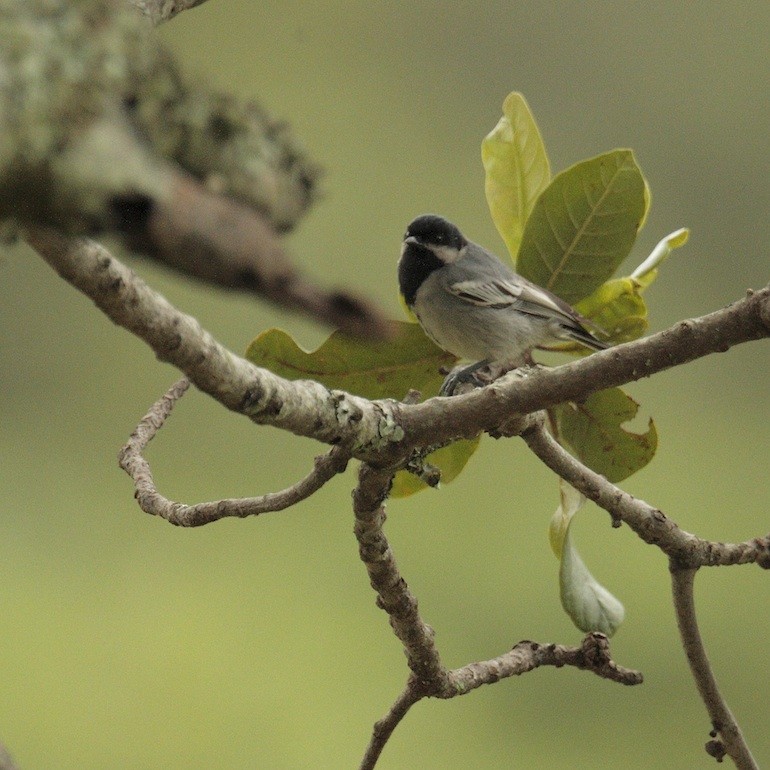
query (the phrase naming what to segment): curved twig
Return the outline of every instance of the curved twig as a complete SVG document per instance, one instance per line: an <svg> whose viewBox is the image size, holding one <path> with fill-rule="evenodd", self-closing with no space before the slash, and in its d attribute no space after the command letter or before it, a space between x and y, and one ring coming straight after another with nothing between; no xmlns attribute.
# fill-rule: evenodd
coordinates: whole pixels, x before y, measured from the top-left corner
<svg viewBox="0 0 770 770"><path fill-rule="evenodd" d="M226 499L189 505L169 500L157 491L149 464L142 454L144 450L168 417L176 403L188 389L190 382L184 378L174 384L150 409L140 422L119 454L119 464L134 481L136 499L141 509L147 513L163 518L177 526L192 527L204 525L226 517L242 518L285 509L311 496L333 477L345 470L350 456L344 447L334 447L325 455L315 458L313 470L304 478L286 489L257 497Z"/></svg>
<svg viewBox="0 0 770 770"><path fill-rule="evenodd" d="M542 462L586 497L610 513L614 522L625 522L646 543L655 545L680 565L689 567L734 565L755 563L765 569L770 568L770 535L738 543L724 543L705 540L683 530L660 510L629 494L590 469L566 451L548 432L541 417L533 416L521 435L529 447Z"/></svg>
<svg viewBox="0 0 770 770"><path fill-rule="evenodd" d="M720 691L706 652L698 626L694 600L694 580L697 569L681 565L672 560L670 566L674 607L684 650L700 695L712 722L711 740L706 744L706 751L720 762L725 755L730 756L739 770L758 770L758 766L730 709Z"/></svg>

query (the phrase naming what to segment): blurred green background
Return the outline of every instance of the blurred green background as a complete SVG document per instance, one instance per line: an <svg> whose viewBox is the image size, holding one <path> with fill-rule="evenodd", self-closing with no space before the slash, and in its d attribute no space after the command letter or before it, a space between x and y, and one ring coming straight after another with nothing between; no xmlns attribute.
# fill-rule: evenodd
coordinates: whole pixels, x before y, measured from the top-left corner
<svg viewBox="0 0 770 770"><path fill-rule="evenodd" d="M116 467L116 452L147 407L178 375L127 333L113 325L23 246L0 259L0 479L3 499L0 542L0 734L24 770L55 768L346 768L356 767L372 728L406 680L403 654L372 594L352 536L352 469L294 510L185 531L148 517L134 505L130 480ZM191 71L244 98L257 98L288 121L326 169L323 198L289 241L293 252L317 277L368 292L399 318L394 272L403 228L416 213L438 211L458 223L468 236L502 253L503 247L486 210L478 144L497 121L507 92L522 90L538 119L555 171L616 146L632 147L652 187L653 208L628 265L636 265L661 236L683 225L693 229L689 244L675 253L648 295L652 331L720 307L767 282L770 4L706 2L392 3L262 3L213 1L180 17L159 32ZM665 558L626 529L612 530L605 514L589 506L575 525L576 542L592 571L626 604L627 620L612 643L617 661L645 672L645 684L630 690L573 670L541 670L449 702L425 701L411 712L384 753L381 768L677 768L712 767L702 748L710 729L677 641ZM449 666L498 655L522 638L577 644L581 636L559 608L556 561L547 546L547 523L557 503L556 483L518 441L486 441L465 474L450 486L390 504L387 534ZM769 343L751 344L634 385L628 390L656 420L661 446L653 464L623 484L695 533L718 541L744 539L767 532ZM265 492L286 485L307 471L320 445L252 425L195 392L186 397L149 452L161 491L185 502ZM769 576L753 566L705 571L696 582L702 628L718 677L760 763L770 763L767 651ZM206 289L131 257L130 265L237 352L265 327L282 326L311 348L326 331L237 295Z"/></svg>

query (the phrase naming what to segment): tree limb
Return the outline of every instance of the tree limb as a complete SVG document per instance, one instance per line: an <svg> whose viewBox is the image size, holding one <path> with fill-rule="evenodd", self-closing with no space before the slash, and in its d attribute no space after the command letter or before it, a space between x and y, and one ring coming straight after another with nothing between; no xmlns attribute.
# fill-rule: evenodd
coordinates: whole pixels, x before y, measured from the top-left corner
<svg viewBox="0 0 770 770"><path fill-rule="evenodd" d="M150 409L140 422L119 454L119 464L134 481L136 499L141 509L147 513L161 517L175 525L187 527L201 526L226 517L242 518L285 509L309 497L317 491L328 481L346 468L349 456L344 447L334 447L325 455L316 457L313 470L304 478L285 490L256 497L227 499L188 505L168 500L157 491L149 464L142 453L169 416L176 402L183 396L191 383L184 377L174 384Z"/></svg>
<svg viewBox="0 0 770 770"><path fill-rule="evenodd" d="M386 516L384 505L392 480L392 473L362 465L359 475L359 483L353 495L355 519L354 531L359 544L359 552L377 596L377 606L387 612L392 629L403 645L411 675L405 689L385 716L374 725L373 732L360 767L367 770L374 767L386 743L411 706L424 697L447 699L466 694L482 685L494 683L504 678L517 676L542 666L572 666L589 671L609 680L629 685L642 683L642 674L619 666L610 657L608 639L600 633L588 634L579 648L525 641L520 642L510 651L494 659L472 663L454 670L444 668L434 641L434 630L424 622L418 610L417 602L400 573L383 528Z"/></svg>
<svg viewBox="0 0 770 770"><path fill-rule="evenodd" d="M143 13L150 18L154 25L156 25L169 20L181 12L201 5L205 0L128 0Z"/></svg>
<svg viewBox="0 0 770 770"><path fill-rule="evenodd" d="M709 715L713 728L710 741L706 745L706 751L720 762L725 754L730 756L739 770L758 770L758 766L730 709L720 691L708 658L698 626L694 600L694 580L697 568L682 565L671 559L670 566L675 612L684 650L700 695Z"/></svg>
<svg viewBox="0 0 770 770"><path fill-rule="evenodd" d="M309 380L289 382L255 366L225 349L193 318L179 311L103 248L87 240L70 244L49 232L33 242L43 257L62 277L92 299L109 318L145 341L160 359L175 365L198 387L228 408L262 424L267 424L327 443L347 443L355 458L386 468L404 459L413 448L430 446L496 429L516 415L527 414L567 400L580 400L599 389L621 385L738 344L770 336L770 287L752 293L724 309L696 319L680 322L667 330L554 368L539 368L525 377L510 375L472 393L451 398L435 398L413 405L384 400L372 402L341 391L331 391Z"/></svg>
<svg viewBox="0 0 770 770"><path fill-rule="evenodd" d="M656 546L683 567L720 566L755 563L765 569L770 569L770 535L739 543L724 543L705 540L681 529L660 510L639 499L632 496L593 471L571 455L547 432L542 419L532 419L521 435L529 447L542 462L586 497L610 513L614 522L625 522L644 542Z"/></svg>
<svg viewBox="0 0 770 770"><path fill-rule="evenodd" d="M33 0L23 3L7 3L0 13L0 39L14 42L0 51L0 221L32 232L57 230L63 236L115 234L129 248L185 274L215 285L247 292L351 333L378 338L386 335L387 323L374 305L346 290L325 289L303 276L284 249L278 234L292 228L313 200L318 168L308 161L285 124L277 122L262 109L213 92L183 76L170 54L161 46L144 19L123 0L84 0L75 4L60 0Z"/></svg>

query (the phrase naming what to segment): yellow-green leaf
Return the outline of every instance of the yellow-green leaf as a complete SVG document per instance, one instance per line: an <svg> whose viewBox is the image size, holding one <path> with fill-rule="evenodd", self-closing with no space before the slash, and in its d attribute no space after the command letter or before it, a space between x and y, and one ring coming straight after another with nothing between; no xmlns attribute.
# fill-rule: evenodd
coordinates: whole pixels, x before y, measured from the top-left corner
<svg viewBox="0 0 770 770"><path fill-rule="evenodd" d="M550 182L551 174L549 161L538 127L525 99L520 93L514 92L508 95L503 104L503 115L495 127L482 141L481 152L485 175L485 192L493 221L504 241L512 258L516 259L525 223L531 212L537 198Z"/></svg>
<svg viewBox="0 0 770 770"><path fill-rule="evenodd" d="M443 381L441 367L450 367L456 362L456 358L437 347L424 333L418 325L405 322L395 322L397 331L393 340L382 342L373 342L347 336L336 330L316 351L306 352L285 332L279 329L271 329L259 335L249 346L245 357L256 365L266 368L287 379L312 379L330 388L344 390L369 399L392 398L401 400L411 388L421 391L424 397L436 395Z"/></svg>
<svg viewBox="0 0 770 770"><path fill-rule="evenodd" d="M557 418L560 441L566 444L583 463L612 482L618 482L630 476L650 462L657 448L657 434L652 418L648 423L648 430L643 433L635 433L624 429L623 424L633 419L638 412L638 404L619 388L612 388L592 394L583 402L562 404L554 409Z"/></svg>
<svg viewBox="0 0 770 770"><path fill-rule="evenodd" d="M516 268L524 277L552 291L570 304L574 304L589 295L610 277L630 251L640 226L646 215L649 197L645 180L630 150L616 150L578 164L557 175L538 199L524 229Z"/></svg>
<svg viewBox="0 0 770 770"><path fill-rule="evenodd" d="M444 377L440 370L450 368L458 359L439 348L427 338L419 325L405 322L394 322L397 330L394 339L386 342L372 342L346 336L336 331L314 352L305 351L283 330L271 329L258 336L247 348L246 359L287 379L313 379L332 389L340 389L371 399L390 398L401 399L411 389L417 389L425 398L437 395ZM429 455L427 462L441 469L441 481L446 484L458 475L478 446L479 438L456 442ZM402 471L396 475L392 495L407 496L428 486L412 474Z"/></svg>
<svg viewBox="0 0 770 770"><path fill-rule="evenodd" d="M646 304L642 296L639 283L629 277L608 280L589 296L576 305L577 310L610 336L608 341L615 344L629 341L641 337L648 327L648 313Z"/></svg>

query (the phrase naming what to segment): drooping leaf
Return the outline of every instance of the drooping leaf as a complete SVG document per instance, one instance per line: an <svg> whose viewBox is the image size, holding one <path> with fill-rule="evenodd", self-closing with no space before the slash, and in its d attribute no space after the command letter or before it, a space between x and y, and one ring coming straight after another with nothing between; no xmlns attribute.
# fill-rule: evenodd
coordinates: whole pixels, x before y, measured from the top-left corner
<svg viewBox="0 0 770 770"><path fill-rule="evenodd" d="M623 428L623 424L633 419L638 411L638 404L619 388L612 388L592 394L583 402L562 404L554 408L560 438L585 465L614 483L621 481L639 470L651 461L657 447L657 434L652 418L648 423L648 430L643 433L634 433Z"/></svg>
<svg viewBox="0 0 770 770"><path fill-rule="evenodd" d="M560 480L561 503L552 517L549 529L549 539L553 550L560 562L559 582L562 606L578 628L585 633L596 631L612 636L623 621L625 613L622 603L597 581L589 571L572 542L571 527L574 516L584 503L585 498L566 482Z"/></svg>
<svg viewBox="0 0 770 770"><path fill-rule="evenodd" d="M578 164L557 175L537 200L524 229L516 268L524 277L552 291L573 305L589 295L610 277L630 251L649 204L649 195L645 180L630 150L616 150Z"/></svg>
<svg viewBox="0 0 770 770"><path fill-rule="evenodd" d="M503 115L495 127L483 140L481 148L482 160L485 171L485 191L492 218L509 251L512 259L516 259L525 223L531 212L537 198L550 182L551 176L550 165L538 127L525 99L520 93L514 92L508 95L503 104Z"/></svg>
<svg viewBox="0 0 770 770"><path fill-rule="evenodd" d="M457 359L439 348L428 338L417 324L399 321L394 339L386 342L363 341L335 331L316 351L306 352L283 330L271 329L258 336L248 347L245 358L288 379L313 379L332 389L341 389L369 399L393 398L400 399L411 389L419 390L425 399L437 395L444 378L439 369L451 367ZM442 483L448 483L459 474L479 444L479 437L466 441L458 441L429 455L427 461L440 469ZM426 484L412 474L400 470L396 475L392 496L405 496L427 488Z"/></svg>
<svg viewBox="0 0 770 770"><path fill-rule="evenodd" d="M315 351L304 351L284 330L272 329L262 333L250 344L246 352L246 358L256 365L266 368L287 379L313 379L330 388L341 389L369 399L391 398L402 399L410 388L417 389L426 397L436 395L443 380L441 367L451 367L457 358L437 347L416 324L399 321L394 339L383 342L366 341L335 332Z"/></svg>

